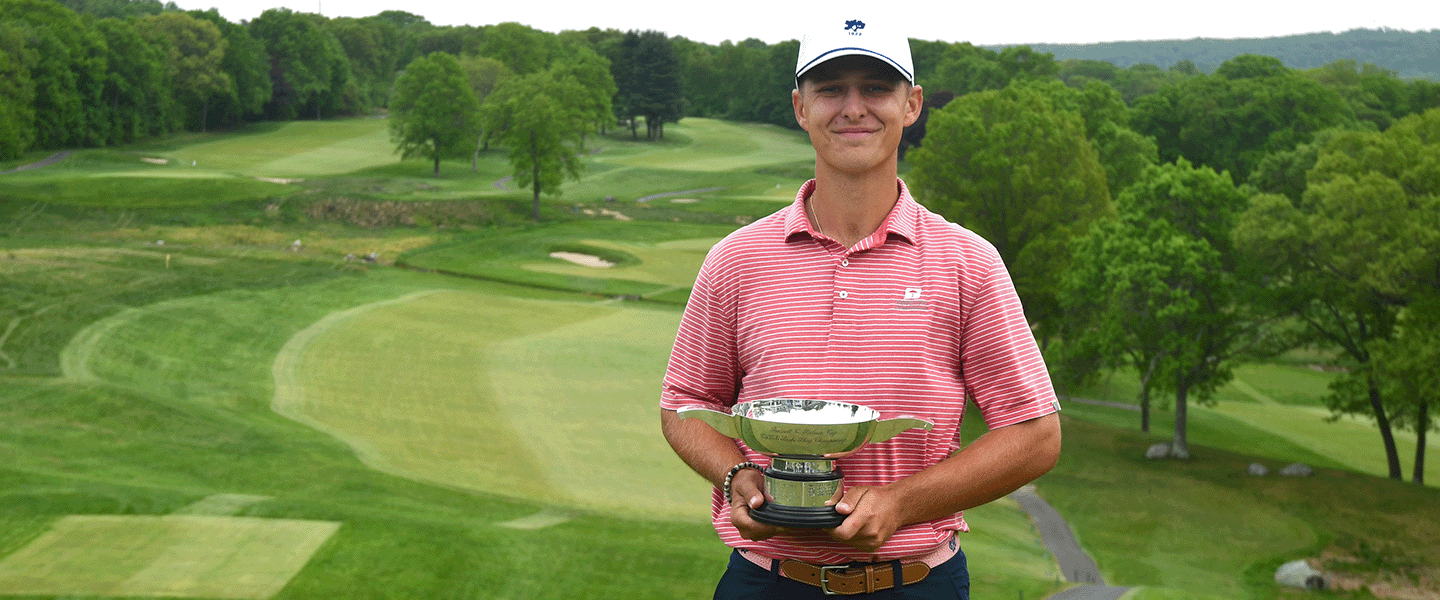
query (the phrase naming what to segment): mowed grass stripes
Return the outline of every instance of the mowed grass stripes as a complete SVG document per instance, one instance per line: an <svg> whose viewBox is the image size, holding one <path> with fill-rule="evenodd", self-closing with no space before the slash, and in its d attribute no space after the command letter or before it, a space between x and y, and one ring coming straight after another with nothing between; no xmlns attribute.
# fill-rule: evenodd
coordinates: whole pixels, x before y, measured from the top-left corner
<svg viewBox="0 0 1440 600"><path fill-rule="evenodd" d="M273 597L292 579L341 525L334 522L201 516L139 516L87 515L60 518L49 531L19 551L0 561L0 595L63 595L193 597L244 600L262 600Z"/></svg>
<svg viewBox="0 0 1440 600"><path fill-rule="evenodd" d="M643 505L651 518L704 517L707 486L674 457L656 429L658 385L679 318L675 312L626 309L604 304L517 299L460 291L435 291L367 305L333 314L293 337L275 360L276 411L347 441L371 467L416 479L582 509L613 510Z"/></svg>

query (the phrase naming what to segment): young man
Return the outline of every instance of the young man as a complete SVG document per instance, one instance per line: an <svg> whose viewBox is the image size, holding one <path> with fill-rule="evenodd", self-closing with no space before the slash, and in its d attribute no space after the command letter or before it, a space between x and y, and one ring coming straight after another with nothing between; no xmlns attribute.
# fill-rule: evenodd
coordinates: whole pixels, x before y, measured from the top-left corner
<svg viewBox="0 0 1440 600"><path fill-rule="evenodd" d="M923 95L915 83L907 37L877 21L843 14L822 19L816 31L802 39L792 100L797 121L809 135L816 152L815 179L802 186L793 204L728 236L711 250L698 276L673 349L661 399L662 430L679 457L714 485L713 523L722 541L735 549L715 598L819 598L833 592L909 598L968 598L968 570L954 533L969 530L960 511L1000 498L1051 469L1060 453L1059 404L1004 265L991 244L919 206L897 175L897 148L903 128L919 118ZM835 507L846 520L833 530L787 529L756 522L749 512L765 503L762 474L750 464L769 460L697 419L680 420L675 410L694 406L728 411L735 403L777 397L831 400L869 406L886 418L911 415L935 424L931 431L914 429L837 461L848 485ZM961 449L959 431L966 396L973 398L991 431Z"/></svg>

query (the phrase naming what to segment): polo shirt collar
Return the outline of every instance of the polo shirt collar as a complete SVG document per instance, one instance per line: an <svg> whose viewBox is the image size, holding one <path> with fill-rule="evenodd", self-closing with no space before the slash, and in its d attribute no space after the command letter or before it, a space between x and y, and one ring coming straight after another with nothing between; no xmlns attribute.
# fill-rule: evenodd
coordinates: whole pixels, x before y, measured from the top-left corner
<svg viewBox="0 0 1440 600"><path fill-rule="evenodd" d="M897 185L899 189L899 198L881 226L888 236L895 236L912 245L916 245L916 233L920 216L921 208L910 194L905 183L897 177ZM816 190L816 181L812 178L801 187L784 220L785 240L790 240L795 236L802 233L813 238L814 234L811 228L805 210L805 202Z"/></svg>

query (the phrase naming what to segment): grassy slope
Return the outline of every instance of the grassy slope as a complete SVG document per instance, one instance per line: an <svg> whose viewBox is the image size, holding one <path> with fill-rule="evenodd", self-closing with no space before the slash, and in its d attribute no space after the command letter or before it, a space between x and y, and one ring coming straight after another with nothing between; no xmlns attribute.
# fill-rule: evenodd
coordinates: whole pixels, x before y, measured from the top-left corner
<svg viewBox="0 0 1440 600"><path fill-rule="evenodd" d="M497 525L529 515L555 513L534 503L413 483L369 470L335 439L279 418L267 410L270 360L293 335L333 312L441 287L535 301L563 299L534 288L511 288L381 271L361 277L253 248L253 240L236 240L228 252L201 251L216 244L212 226L201 226L182 270L160 270L160 252L119 253L120 260L77 246L73 229L8 238L3 246L22 255L3 284L29 299L5 308L26 319L18 334L40 341L15 354L38 376L0 378L0 496L0 557L16 549L65 514L166 514L213 493L256 493L276 497L246 509L248 515L344 521L345 527L280 597L450 597L497 589L495 597L560 597L601 594L656 598L706 596L723 554L704 524L635 520L605 512L586 513L555 527L531 531ZM1068 409L1066 459L1041 482L1041 493L1070 518L1112 583L1153 586L1146 597L1277 596L1263 567L1327 543L1402 564L1435 553L1435 516L1416 508L1436 505L1433 493L1329 469L1313 480L1254 480L1236 475L1252 460L1304 460L1323 467L1341 466L1320 446L1255 429L1248 420L1199 410L1190 436L1201 459L1184 465L1135 460L1154 437L1132 433L1134 413L1073 406ZM692 261L718 228L661 235L627 223L597 222L557 234L555 230L462 236L429 257L465 267L563 277L557 286L586 291L626 278L649 285L673 285L673 271ZM1018 566L1039 564L1022 515L1002 503L968 513L978 530L967 539L983 597L1037 596L1054 584L1054 574ZM113 381L52 381L32 350L54 353L78 328L128 307L145 307L150 328L128 327L146 353L115 346L103 361ZM650 150L616 144L601 153L633 154L634 165L598 165L588 182L632 196L758 179L744 174L666 171ZM450 175L407 193L408 164L373 167L366 174L308 181L306 185L381 189L418 199L488 192L488 175ZM84 187L85 172L133 169L136 158L98 152L47 176L0 180L0 195L47 197L43 185ZM1261 369L1233 399L1250 404L1306 404L1316 382ZM586 245L630 260L631 275L595 277L542 256L555 243ZM728 188L682 209L628 205L625 210L770 210L794 192ZM554 339L541 335L503 340L500 366L534 368ZM180 177L152 197L120 195L117 201L153 205L193 204L207 197ZM151 229L114 237L99 226L82 244L147 238ZM632 268L673 249L689 253L671 266ZM635 566L630 575L588 582L585 572ZM524 561L557 553L565 576ZM540 397L533 383L514 378L515 394ZM668 144L677 151L693 150L682 130ZM92 188L68 199L79 204L104 197ZM321 243L340 243L330 237L356 234L327 229ZM769 176L793 189L793 174ZM518 261L503 258L506 250L523 249ZM1016 575L999 581L984 578L1009 571ZM620 290L654 290L621 282ZM744 202L763 197L770 209ZM1206 444L1252 453L1231 454Z"/></svg>
<svg viewBox="0 0 1440 600"><path fill-rule="evenodd" d="M282 598L351 597L395 598L468 596L553 598L602 595L644 598L702 597L708 594L725 554L702 517L656 522L646 500L596 513L579 511L414 483L369 469L335 439L269 413L271 358L323 316L435 289L531 307L559 301L576 308L583 298L424 275L362 270L317 257L314 249L343 248L346 240L386 241L350 232L309 228L303 255L276 252L293 233L231 225L156 226L152 210L120 223L68 221L53 207L27 214L22 236L8 237L7 289L25 292L25 301L2 308L23 321L24 352L13 353L35 376L0 378L0 455L8 459L0 472L0 557L22 546L68 514L167 515L215 493L273 496L244 509L243 516L341 521L345 525L283 593ZM621 236L603 222L565 234L569 241L632 257L624 267L653 283L682 288L707 245L734 225L727 226ZM990 540L973 544L971 560L1030 566L976 583L1038 596L1053 585L1043 550L1026 537L994 534L1028 531L1028 522L1018 507L999 505L975 511L971 518L991 522ZM499 344L488 355L498 374L522 368L555 370L543 354L556 340L538 335ZM566 334L624 362L606 342L616 328L637 333L636 321L674 323L676 312L607 310L621 318ZM635 436L652 434L654 373L611 377L645 414L625 419ZM680 496L704 486L672 458L653 474L684 481L653 493ZM514 375L496 385L543 402L541 385ZM573 517L553 527L531 530L503 524L544 514ZM195 189L178 184L148 206L194 203ZM135 168L102 153L84 169L122 171ZM539 271L562 266L541 255L512 266ZM650 340L631 346L656 363L665 345ZM514 448L492 448L496 461L510 460ZM556 373L553 382L572 386L582 379ZM561 476L596 477L559 464ZM333 357L352 339L329 340ZM71 181L75 173L51 173L55 182ZM692 513L696 502L666 501ZM517 324L537 317L533 312L511 318ZM144 240L170 238L163 249ZM522 409L511 418L538 418ZM584 359L598 375L607 369ZM55 378L62 362L70 376ZM578 491L584 482L560 486Z"/></svg>

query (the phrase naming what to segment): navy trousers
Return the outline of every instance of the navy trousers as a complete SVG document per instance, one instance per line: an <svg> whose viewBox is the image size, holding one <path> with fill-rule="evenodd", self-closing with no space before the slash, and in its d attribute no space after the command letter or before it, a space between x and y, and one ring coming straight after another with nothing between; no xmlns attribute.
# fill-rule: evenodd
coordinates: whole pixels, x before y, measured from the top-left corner
<svg viewBox="0 0 1440 600"><path fill-rule="evenodd" d="M714 600L830 600L835 596L826 596L820 588L796 581L763 569L734 551L731 555L727 569L716 588ZM963 551L959 551L949 561L933 568L925 580L898 588L846 597L881 600L969 600L969 580L967 564Z"/></svg>

